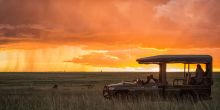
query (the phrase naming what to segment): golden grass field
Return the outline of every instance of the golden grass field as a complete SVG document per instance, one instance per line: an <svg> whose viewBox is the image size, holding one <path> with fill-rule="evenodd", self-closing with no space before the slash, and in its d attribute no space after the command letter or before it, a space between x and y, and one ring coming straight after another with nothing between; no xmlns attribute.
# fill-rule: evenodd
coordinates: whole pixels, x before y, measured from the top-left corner
<svg viewBox="0 0 220 110"><path fill-rule="evenodd" d="M187 101L165 100L159 100L153 101L142 98L137 100L130 101L122 100L107 100L103 98L102 93L103 86L107 84L120 82L123 81L127 81L139 78L145 79L149 74L145 73L81 73L68 73L63 73L0 73L0 110L220 110L220 73L214 73L214 84L212 88L212 95L213 99L204 101L194 102ZM171 73L170 78L178 76L178 74ZM58 88L54 89L53 86L58 84Z"/></svg>

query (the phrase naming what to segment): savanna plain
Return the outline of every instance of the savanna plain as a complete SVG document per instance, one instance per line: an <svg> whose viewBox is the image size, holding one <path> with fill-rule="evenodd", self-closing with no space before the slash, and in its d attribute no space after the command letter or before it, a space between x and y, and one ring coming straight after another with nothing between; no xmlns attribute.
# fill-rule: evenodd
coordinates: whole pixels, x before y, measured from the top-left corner
<svg viewBox="0 0 220 110"><path fill-rule="evenodd" d="M166 100L150 100L142 98L135 100L107 100L103 98L102 94L102 90L104 85L124 81L130 81L138 78L145 79L151 73L131 73L133 72L123 73L97 72L85 73L76 72L74 73L68 72L64 72L36 73L38 72L33 73L29 72L23 73L6 73L2 72L0 75L0 110L220 110L220 73L214 73L213 77L214 81L214 85L212 87L212 100L203 100L196 102L188 101ZM171 73L170 79L179 75L175 73Z"/></svg>

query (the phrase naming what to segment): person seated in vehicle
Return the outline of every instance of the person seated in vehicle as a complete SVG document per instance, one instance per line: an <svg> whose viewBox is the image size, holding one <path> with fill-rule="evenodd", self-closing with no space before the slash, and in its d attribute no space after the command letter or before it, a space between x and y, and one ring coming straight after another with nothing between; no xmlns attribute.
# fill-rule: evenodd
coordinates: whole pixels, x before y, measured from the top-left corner
<svg viewBox="0 0 220 110"><path fill-rule="evenodd" d="M198 85L202 84L203 80L203 79L206 75L206 74L202 68L200 64L197 64L196 73L195 77L192 77L190 81L190 84L197 85Z"/></svg>
<svg viewBox="0 0 220 110"><path fill-rule="evenodd" d="M134 80L134 84L135 83L138 85L143 85L144 84L143 79L142 81L139 77L138 79Z"/></svg>
<svg viewBox="0 0 220 110"><path fill-rule="evenodd" d="M154 78L153 75L149 75L151 76L147 76L147 81L143 83L145 84L154 83L158 83L158 79Z"/></svg>

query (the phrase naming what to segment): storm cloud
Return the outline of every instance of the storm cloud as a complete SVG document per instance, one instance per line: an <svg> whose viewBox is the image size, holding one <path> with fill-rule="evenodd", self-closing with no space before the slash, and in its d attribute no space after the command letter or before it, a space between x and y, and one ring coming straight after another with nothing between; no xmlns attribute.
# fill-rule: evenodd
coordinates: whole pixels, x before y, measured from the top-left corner
<svg viewBox="0 0 220 110"><path fill-rule="evenodd" d="M0 33L1 45L13 43L20 42L37 42L64 45L84 45L94 49L98 48L102 49L107 47L112 48L124 47L128 44L132 47L142 47L165 48L213 48L211 47L219 48L220 44L218 43L220 31L220 10L218 6L220 0L192 0L188 1L184 0L113 0L65 0L62 1L58 0L0 0Z"/></svg>

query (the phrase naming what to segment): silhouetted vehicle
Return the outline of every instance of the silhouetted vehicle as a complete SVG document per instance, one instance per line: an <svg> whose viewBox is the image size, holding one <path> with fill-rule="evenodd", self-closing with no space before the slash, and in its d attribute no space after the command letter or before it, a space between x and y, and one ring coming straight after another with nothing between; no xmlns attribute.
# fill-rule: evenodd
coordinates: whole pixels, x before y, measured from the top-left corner
<svg viewBox="0 0 220 110"><path fill-rule="evenodd" d="M168 98L173 97L177 98L181 97L189 97L195 99L200 98L211 99L211 86L213 85L212 74L212 56L206 55L157 55L159 56L155 56L137 59L136 61L140 64L158 64L159 66L159 78L157 79L153 77L153 75L148 76L146 81L139 79L133 81L127 82L123 82L115 84L111 84L104 86L103 92L103 96L108 99L121 97L122 98L133 96L151 96L149 97L158 96L164 98ZM167 79L167 74L170 74L166 72L167 64L171 64L175 63L179 63L184 64L184 72L178 74L181 74L181 78L173 78L172 83L168 83ZM197 74L195 77L191 77L193 73L190 70L190 66L197 64L197 68L200 64L205 66L205 70L207 70L203 73L195 73L198 74L202 74L198 79ZM196 72L199 71L198 67L196 71ZM150 83L150 80L154 81ZM201 82L195 82L199 80Z"/></svg>

